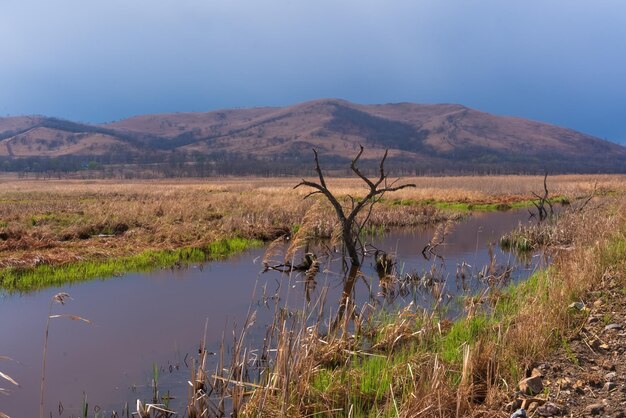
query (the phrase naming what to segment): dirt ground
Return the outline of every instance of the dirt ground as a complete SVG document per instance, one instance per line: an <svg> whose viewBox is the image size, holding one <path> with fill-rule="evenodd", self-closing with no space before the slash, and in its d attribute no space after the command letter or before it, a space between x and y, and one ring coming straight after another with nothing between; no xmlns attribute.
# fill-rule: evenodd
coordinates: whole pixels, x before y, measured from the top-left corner
<svg viewBox="0 0 626 418"><path fill-rule="evenodd" d="M597 288L584 300L572 305L570 309L580 311L580 315L589 315L574 337L564 340L561 348L547 361L537 364L535 368L529 372L535 382L540 382L540 393L534 395L522 394L518 388L510 394L513 401L501 408L506 412L501 416L508 416L521 407L525 408L529 417L556 416L579 417L595 416L604 417L626 417L626 304L624 278L617 272L608 272L598 284Z"/></svg>

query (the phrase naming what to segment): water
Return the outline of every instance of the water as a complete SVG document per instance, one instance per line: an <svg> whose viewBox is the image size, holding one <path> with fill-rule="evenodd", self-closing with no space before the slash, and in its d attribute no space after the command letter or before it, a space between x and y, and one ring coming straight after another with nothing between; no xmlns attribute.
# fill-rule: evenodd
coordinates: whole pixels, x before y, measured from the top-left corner
<svg viewBox="0 0 626 418"><path fill-rule="evenodd" d="M2 380L0 387L11 390L8 396L0 396L0 410L14 417L33 417L38 415L42 356L46 319L51 299L57 292L68 292L74 299L65 305L53 305L53 314L75 314L90 320L91 324L61 318L51 319L47 358L46 385L46 415L70 417L80 412L84 393L88 399L91 416L95 410L110 416L113 410L120 413L127 400L132 413L136 399L150 400L153 364L159 368L159 387L162 394L169 390L175 398L171 405L185 405L192 356L196 355L207 324L206 341L208 351L218 352L224 335L226 344L231 342L234 323L241 328L252 301L258 317L250 335L253 341L261 341L265 326L273 316L273 306L259 303L265 286L265 294L272 295L279 286L281 298L285 299L288 288L293 306L304 304L304 279L297 275L288 276L277 272L260 273L264 249L254 249L220 262L213 262L180 270L164 270L146 274L130 274L123 277L93 281L21 295L4 295L0 300L0 355L8 356L18 362L0 361L0 369L19 382L21 387L15 387ZM455 279L457 267L462 262L469 264L468 270L475 273L490 261L488 246L528 217L525 211L476 214L468 220L456 224L453 231L436 251L440 256L425 260L421 252L434 233L434 227L395 231L373 239L375 247L397 255L397 271L404 273L429 271L434 264L440 276L448 279L444 288L444 302L453 303L460 290ZM431 292L423 291L383 296L371 258L366 258L363 269L367 280L358 282L354 291L357 302L370 300L382 306L393 304L399 307L413 300L427 307L434 302ZM338 301L343 288L342 275L335 273L320 273L311 296L313 300L325 285L329 287L328 301ZM517 265L514 276L517 280L525 278L536 266L536 258L520 266L513 255L501 252L496 245L493 250L499 264ZM323 265L336 273L341 267L336 260ZM475 289L481 284L474 279L469 286ZM453 305L449 311L454 316L456 311Z"/></svg>

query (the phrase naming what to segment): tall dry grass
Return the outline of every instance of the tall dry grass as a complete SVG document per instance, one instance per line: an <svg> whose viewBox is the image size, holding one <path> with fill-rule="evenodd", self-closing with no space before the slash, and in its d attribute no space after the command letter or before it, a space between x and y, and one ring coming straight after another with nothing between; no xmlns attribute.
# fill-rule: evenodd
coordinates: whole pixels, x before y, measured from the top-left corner
<svg viewBox="0 0 626 418"><path fill-rule="evenodd" d="M225 391L235 400L234 388L239 388L236 398L238 413L245 416L297 417L314 416L491 417L502 416L502 407L509 399L518 380L526 376L536 363L545 359L568 338L574 334L585 317L569 307L572 302L584 300L604 280L626 284L626 200L622 198L598 207L563 215L555 224L546 224L546 229L567 228L567 247L558 240L549 248L554 260L551 266L518 285L503 288L499 280L489 281L486 291L475 297L481 299L466 318L454 323L447 321L435 310L429 312L409 306L392 316L384 316L367 305L359 309L353 305L336 332L328 332L330 324L321 319L320 309L329 303L321 291L320 299L289 315L287 306L278 308L261 355L266 361L262 367L261 378L253 381L242 369L247 362L243 349L238 348L239 357L232 362L238 367L235 379L222 379L231 387ZM249 397L242 406L246 393Z"/></svg>
<svg viewBox="0 0 626 418"><path fill-rule="evenodd" d="M28 268L41 264L57 265L80 260L95 260L129 255L144 251L200 246L220 238L236 236L269 240L288 232L302 220L311 202L301 200L306 191L292 189L299 180L292 178L222 178L207 180L151 181L45 181L0 179L0 267ZM406 202L440 201L475 203L513 202L532 198L532 192L542 190L542 177L504 176L412 178L406 180L417 185L416 189L404 189L386 197ZM599 193L622 192L626 189L626 176L549 176L548 185L552 195L563 195L573 198L588 195L596 186ZM447 219L450 214L426 205L393 205L382 203L372 217L370 224L380 226L408 226ZM329 187L338 195L359 197L368 191L359 179L328 179Z"/></svg>

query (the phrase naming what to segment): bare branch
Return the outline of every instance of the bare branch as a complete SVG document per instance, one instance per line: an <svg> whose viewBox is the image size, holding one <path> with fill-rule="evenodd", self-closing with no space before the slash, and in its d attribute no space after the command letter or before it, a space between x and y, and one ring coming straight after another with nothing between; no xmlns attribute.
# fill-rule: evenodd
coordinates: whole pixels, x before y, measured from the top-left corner
<svg viewBox="0 0 626 418"><path fill-rule="evenodd" d="M540 200L544 200L543 199L541 196L534 192L531 192L532 194Z"/></svg>
<svg viewBox="0 0 626 418"><path fill-rule="evenodd" d="M293 188L295 189L301 186L305 186L317 189L317 190L327 198L334 208L340 221L343 222L346 218L342 207L333 194L325 187L319 184L309 181L303 179Z"/></svg>
<svg viewBox="0 0 626 418"><path fill-rule="evenodd" d="M383 189L382 189L377 192L381 192L383 193L387 192L391 192L403 189L405 188L416 187L416 185L414 184L406 184L395 187L390 187Z"/></svg>
<svg viewBox="0 0 626 418"><path fill-rule="evenodd" d="M589 202L595 197L597 190L597 184L598 186L597 180L594 184L594 185L593 189L591 193L586 199L581 206L576 209L576 212L582 212Z"/></svg>
<svg viewBox="0 0 626 418"><path fill-rule="evenodd" d="M356 246L360 243L360 234L370 218L374 205L380 201L385 193L399 190L410 187L416 187L415 184L396 185L398 181L397 179L388 184L384 164L388 155L388 150L386 150L379 164L379 177L375 182L371 180L361 172L357 165L364 151L364 147L359 144L359 151L356 156L351 162L350 168L357 176L367 184L369 191L365 197L357 201L353 196L349 195L350 203L350 211L347 216L340 202L327 187L319 161L317 150L313 149L315 164L315 169L319 178L319 183L303 179L293 189L303 186L315 189L304 197L305 199L316 194L323 194L334 208L342 228L342 238L353 267L360 265L358 254ZM365 206L369 206L367 214L361 223L357 222L357 216Z"/></svg>
<svg viewBox="0 0 626 418"><path fill-rule="evenodd" d="M348 194L349 195L347 195L351 202L351 210L353 210L355 206L355 201L354 197Z"/></svg>
<svg viewBox="0 0 626 418"><path fill-rule="evenodd" d="M303 199L306 199L313 195L318 194L322 194L322 191L318 190L311 192L306 195L305 195Z"/></svg>
<svg viewBox="0 0 626 418"><path fill-rule="evenodd" d="M372 181L360 172L360 171L356 165L364 150L363 145L358 145L360 146L360 150L356 157L352 160L351 164L351 168L353 172L359 176L363 181L367 183L371 190L375 190L377 188L376 187Z"/></svg>
<svg viewBox="0 0 626 418"><path fill-rule="evenodd" d="M320 181L321 186L325 188L326 188L326 184L319 164L318 154L315 148L313 148L314 157L316 166L316 170L318 174Z"/></svg>
<svg viewBox="0 0 626 418"><path fill-rule="evenodd" d="M381 158L380 167L380 175L379 179L376 184L376 188L377 187L386 179L386 175L384 171L384 164L386 159L388 155L388 149L386 149L382 159Z"/></svg>

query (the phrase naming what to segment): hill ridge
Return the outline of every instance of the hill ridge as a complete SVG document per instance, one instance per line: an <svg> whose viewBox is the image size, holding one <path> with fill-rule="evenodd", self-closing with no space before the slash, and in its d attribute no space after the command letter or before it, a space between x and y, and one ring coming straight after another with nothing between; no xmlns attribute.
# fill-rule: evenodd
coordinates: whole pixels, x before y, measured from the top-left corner
<svg viewBox="0 0 626 418"><path fill-rule="evenodd" d="M282 107L260 107L216 110L207 112L187 112L141 115L103 124L89 124L36 115L0 118L0 159L5 167L25 164L23 160L42 160L63 158L68 161L91 159L104 164L160 164L176 160L180 165L211 161L216 168L223 161L235 162L245 160L252 166L294 167L310 159L310 149L314 147L332 165L338 166L353 157L360 143L367 147L362 160L379 158L381 149L389 149L390 161L402 169L441 171L515 171L547 169L564 172L626 171L626 147L567 128L513 116L499 116L454 103L422 104L406 102L379 104L355 104L342 99L324 98Z"/></svg>

